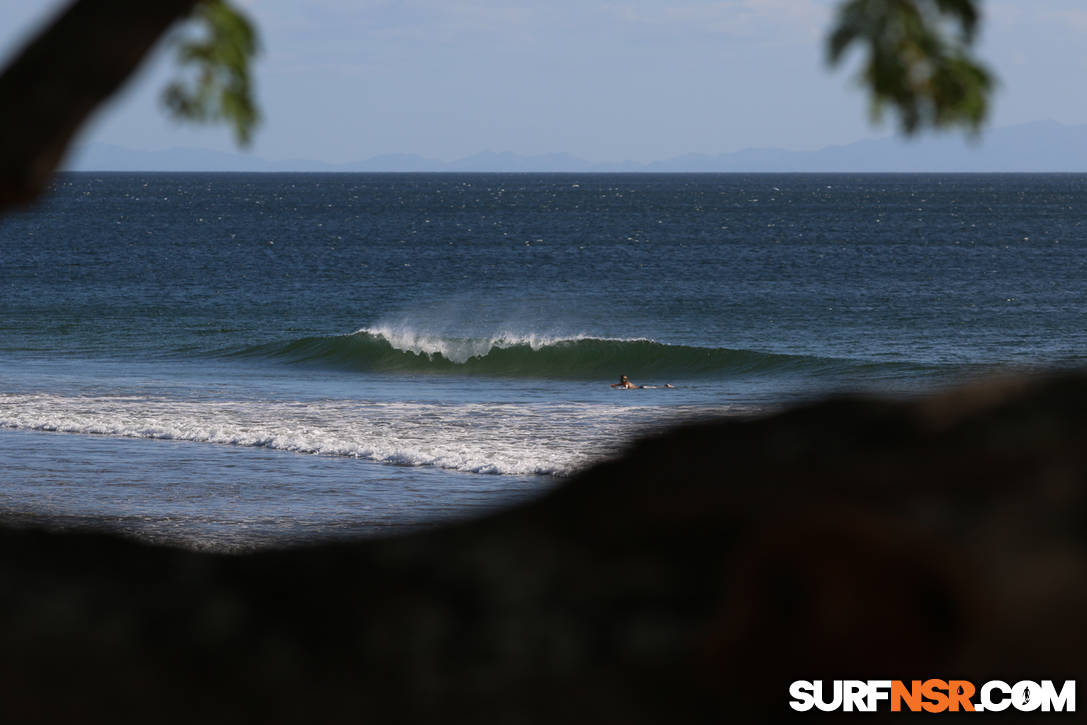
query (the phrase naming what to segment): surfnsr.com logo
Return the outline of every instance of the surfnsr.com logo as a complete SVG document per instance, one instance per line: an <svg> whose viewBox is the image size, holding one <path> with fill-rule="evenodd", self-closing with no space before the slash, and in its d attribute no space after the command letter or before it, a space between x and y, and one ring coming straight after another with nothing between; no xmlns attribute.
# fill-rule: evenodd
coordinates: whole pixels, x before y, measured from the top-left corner
<svg viewBox="0 0 1087 725"><path fill-rule="evenodd" d="M793 681L789 687L790 707L794 710L804 712L816 709L821 711L870 712L880 711L941 713L946 712L1002 712L1010 709L1024 712L1075 712L1075 680L1065 681L1059 686L1050 680L1033 681L1025 680L1012 684L999 680L986 681L979 687L970 681L929 679L925 680L875 680Z"/></svg>

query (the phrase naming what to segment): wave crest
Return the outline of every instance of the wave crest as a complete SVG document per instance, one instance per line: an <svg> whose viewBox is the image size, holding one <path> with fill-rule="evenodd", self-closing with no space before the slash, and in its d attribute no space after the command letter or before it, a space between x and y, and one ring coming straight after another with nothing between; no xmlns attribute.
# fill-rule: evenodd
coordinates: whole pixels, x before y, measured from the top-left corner
<svg viewBox="0 0 1087 725"><path fill-rule="evenodd" d="M487 337L457 337L423 332L410 328L376 327L361 329L349 335L306 338L251 347L236 353L243 356L369 372L443 373L476 375L570 379L611 379L624 372L634 378L677 379L773 372L814 372L842 366L839 360L731 349L667 344L645 338L612 338L583 335L563 336L503 333Z"/></svg>

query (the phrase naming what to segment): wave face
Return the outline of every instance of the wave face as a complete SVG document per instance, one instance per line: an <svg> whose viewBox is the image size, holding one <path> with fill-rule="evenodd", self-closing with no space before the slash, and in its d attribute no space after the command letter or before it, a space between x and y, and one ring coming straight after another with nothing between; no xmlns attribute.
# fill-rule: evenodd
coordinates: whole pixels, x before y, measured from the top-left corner
<svg viewBox="0 0 1087 725"><path fill-rule="evenodd" d="M827 373L844 368L848 362L823 358L729 349L667 344L644 338L615 338L584 336L550 336L530 334L503 334L478 338L456 337L424 333L408 328L364 328L350 335L305 338L250 347L235 353L241 356L310 364L367 372L456 373L475 375L569 379L611 379L624 372L633 378L684 379L763 373Z"/></svg>

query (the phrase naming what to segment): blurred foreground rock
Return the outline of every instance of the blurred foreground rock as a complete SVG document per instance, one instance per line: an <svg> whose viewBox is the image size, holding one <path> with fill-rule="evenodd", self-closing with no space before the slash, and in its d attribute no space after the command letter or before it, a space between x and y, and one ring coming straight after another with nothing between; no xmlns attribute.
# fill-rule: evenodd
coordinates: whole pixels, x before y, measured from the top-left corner
<svg viewBox="0 0 1087 725"><path fill-rule="evenodd" d="M748 722L788 713L787 683L796 678L1072 679L1084 670L1087 620L1087 375L983 385L910 403L842 397L750 421L724 420L692 425L634 444L624 457L591 469L533 504L486 518L401 538L230 557L148 546L109 536L0 529L0 718L5 722L257 722L261 721L428 722Z"/></svg>

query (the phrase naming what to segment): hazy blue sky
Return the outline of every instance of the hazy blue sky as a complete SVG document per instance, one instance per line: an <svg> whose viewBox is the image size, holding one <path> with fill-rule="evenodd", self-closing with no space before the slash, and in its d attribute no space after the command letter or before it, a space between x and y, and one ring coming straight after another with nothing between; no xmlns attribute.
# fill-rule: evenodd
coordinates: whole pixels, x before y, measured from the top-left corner
<svg viewBox="0 0 1087 725"><path fill-rule="evenodd" d="M866 100L847 69L830 73L823 62L823 38L837 0L539 0L242 0L262 33L264 51L257 65L258 92L266 119L251 150L270 159L308 158L338 163L402 151L447 161L484 150L526 153L568 152L592 161L648 161L689 153L719 153L754 147L810 149L891 133L893 127L868 125ZM1087 123L1087 4L1080 0L988 0L981 51L1003 81L991 121L998 127L1047 118L1069 124ZM101 113L82 139L145 149L191 146L223 150L231 148L231 136L223 126L196 130L166 121L157 100L172 63L161 51L122 97ZM53 1L0 0L0 52L6 58L36 24L60 5Z"/></svg>

